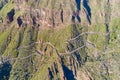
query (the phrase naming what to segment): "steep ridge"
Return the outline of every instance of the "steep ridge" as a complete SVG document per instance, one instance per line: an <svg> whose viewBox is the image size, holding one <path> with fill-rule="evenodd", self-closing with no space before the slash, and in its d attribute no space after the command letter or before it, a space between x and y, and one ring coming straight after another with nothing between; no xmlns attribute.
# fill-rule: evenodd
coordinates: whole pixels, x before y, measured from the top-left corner
<svg viewBox="0 0 120 80"><path fill-rule="evenodd" d="M25 1L19 0L1 0L0 3L0 80L120 80L119 71L120 65L119 61L120 53L119 47L120 41L120 18L119 20L120 15L119 10L120 12L119 0L65 0L23 0Z"/></svg>

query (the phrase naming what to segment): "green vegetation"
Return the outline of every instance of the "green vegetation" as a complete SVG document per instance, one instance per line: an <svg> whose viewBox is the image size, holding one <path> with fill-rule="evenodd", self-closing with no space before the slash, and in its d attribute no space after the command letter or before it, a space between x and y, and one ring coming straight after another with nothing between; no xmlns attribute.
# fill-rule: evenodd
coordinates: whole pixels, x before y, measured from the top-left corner
<svg viewBox="0 0 120 80"><path fill-rule="evenodd" d="M1 11L0 9L0 17L4 18L5 16L6 18L7 13L11 11L13 9L14 5L12 2L8 2L10 3L5 4L3 8L2 9Z"/></svg>
<svg viewBox="0 0 120 80"><path fill-rule="evenodd" d="M0 35L0 41L1 45L0 43L0 47L1 55L3 53L6 48L6 47L8 44L10 40L10 37L11 31L13 28L14 27L10 27L5 30L7 31L5 31L1 34Z"/></svg>
<svg viewBox="0 0 120 80"><path fill-rule="evenodd" d="M14 4L13 0L11 0L3 6L0 11L0 80L62 80L64 76L65 78L70 77L66 73L68 74L64 68L72 74L78 80L119 80L120 70L120 43L120 19L116 18L119 11L114 12L113 7L115 7L115 3L110 3L109 5L105 5L105 0L95 1L96 0L91 0L89 4L91 8L92 16L91 20L92 24L88 26L85 12L82 7L80 14L81 19L82 23L77 23L77 19L72 25L70 21L72 13L71 6L76 7L71 0L35 0L37 1L32 0L28 0L28 2L24 2L21 0L21 3L25 3L24 7L20 4L22 9L19 11L14 8ZM15 11L14 20L11 22L7 22L7 15L13 8ZM63 13L64 21L62 24L60 21L60 7L64 8L63 9ZM108 33L106 28L105 21L107 21L109 31L109 35L110 39L107 41L106 37ZM55 22L55 27L48 27L46 24L51 25L50 20L51 22L53 18ZM38 12L29 12L30 6L34 9L38 10ZM46 15L41 15L43 9ZM19 16L22 20L16 20ZM22 25L18 27L18 22ZM4 67L6 63L9 66ZM79 47L84 46L83 49ZM35 24L32 23L36 20ZM4 73L2 72L6 72L9 74ZM44 22L45 23L46 26L44 26ZM53 77L53 79L49 78Z"/></svg>
<svg viewBox="0 0 120 80"><path fill-rule="evenodd" d="M34 68L32 61L34 60L34 56L31 57L23 60L18 61L20 60L15 61L15 62L12 69L11 74L10 80L15 80L19 78L24 80L25 79L29 79L31 76L32 75L28 73L32 73L34 69L33 66ZM27 27L25 30L25 31L20 32L19 37L19 41L20 40L18 46L19 44L19 50L18 48L19 53L18 51L19 55L18 53L18 58L21 58L26 57L32 54L33 54L34 48L34 44L33 46L29 46L29 45L33 43L35 39L34 38L33 36L37 34L32 33L35 31L30 27ZM26 46L28 46L27 48L23 48ZM19 69L19 72L16 73L16 71L18 71ZM21 40L20 38L20 36L22 38ZM23 39L22 37L23 35ZM23 29L24 31L24 28Z"/></svg>
<svg viewBox="0 0 120 80"><path fill-rule="evenodd" d="M71 32L71 26L68 26L68 27L57 29L50 29L41 31L39 35L37 36L39 36L38 39L39 40L43 42L44 43L45 42L49 42L55 46L58 50L58 51L62 53L62 51L63 53L67 44L66 43L67 39L70 38Z"/></svg>

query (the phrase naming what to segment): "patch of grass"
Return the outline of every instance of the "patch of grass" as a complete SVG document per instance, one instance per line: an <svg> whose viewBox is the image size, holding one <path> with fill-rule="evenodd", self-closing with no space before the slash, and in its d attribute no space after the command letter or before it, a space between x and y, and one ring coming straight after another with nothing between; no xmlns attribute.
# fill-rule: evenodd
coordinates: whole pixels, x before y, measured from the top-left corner
<svg viewBox="0 0 120 80"><path fill-rule="evenodd" d="M69 37L70 39L71 33L71 28L69 25L68 27L57 29L53 30L55 29L50 29L41 31L38 37L38 41L39 40L43 41L43 44L45 42L49 42L55 46L59 51L59 52L63 52L64 51L67 44L66 45L66 41Z"/></svg>
<svg viewBox="0 0 120 80"><path fill-rule="evenodd" d="M47 52L50 52L40 58L42 58L42 60L45 60L40 62L39 61L40 67L39 66L38 71L36 72L31 80L36 80L40 79L41 80L45 80L49 79L48 74L48 68L49 68L53 65L54 61L55 63L56 61L58 58L58 57L55 50L52 50L52 48L50 46L47 50ZM51 56L47 56L51 53L52 51L52 55ZM57 74L56 77L58 76ZM55 76L55 75L54 74L54 76Z"/></svg>
<svg viewBox="0 0 120 80"><path fill-rule="evenodd" d="M0 33L0 51L3 52L6 46L8 41L9 41L9 36L11 32L12 27L7 28L1 35Z"/></svg>
<svg viewBox="0 0 120 80"><path fill-rule="evenodd" d="M106 38L105 40L106 35L105 37L106 33L106 32L104 24L98 24L91 27L93 28L89 28L88 32L89 30L89 32L93 32L93 34L88 34L88 40L95 44L96 46L99 50L103 50L106 44Z"/></svg>
<svg viewBox="0 0 120 80"><path fill-rule="evenodd" d="M4 18L5 16L6 18L7 13L11 11L14 7L14 4L12 2L8 2L10 3L5 4L1 11L0 12L0 17Z"/></svg>
<svg viewBox="0 0 120 80"><path fill-rule="evenodd" d="M27 74L26 76L26 73L32 73L34 69L33 63L32 63L34 59L34 56L31 56L31 57L21 60L16 60L14 64L13 63L13 67L11 73L10 80L14 80L12 79L16 80L17 78L18 76L19 78L24 80L25 79L29 79L32 74ZM32 54L33 54L34 49L34 45L32 46L28 46L35 40L33 38L34 34L32 34L34 31L32 27L27 26L27 27L22 29L21 34L20 38L21 37L22 38L19 42L19 47L20 47L18 51L19 55L18 54L18 58L23 58L28 56ZM29 47L24 47L27 46ZM17 71L19 72L16 72Z"/></svg>
<svg viewBox="0 0 120 80"><path fill-rule="evenodd" d="M5 51L3 55L4 57L8 55L12 57L17 57L17 50L16 49L18 45L19 41L19 32L20 31L16 30L16 28L12 29L15 31L12 31L12 34L11 41ZM13 38L13 36L14 36L14 37Z"/></svg>
<svg viewBox="0 0 120 80"><path fill-rule="evenodd" d="M19 18L18 17L23 15L24 11L20 10L22 11L17 11L14 16L15 18Z"/></svg>
<svg viewBox="0 0 120 80"><path fill-rule="evenodd" d="M110 34L110 44L112 45L113 44L114 45L119 44L120 40L120 19L118 18L119 19L115 19L110 22L110 31L112 31Z"/></svg>

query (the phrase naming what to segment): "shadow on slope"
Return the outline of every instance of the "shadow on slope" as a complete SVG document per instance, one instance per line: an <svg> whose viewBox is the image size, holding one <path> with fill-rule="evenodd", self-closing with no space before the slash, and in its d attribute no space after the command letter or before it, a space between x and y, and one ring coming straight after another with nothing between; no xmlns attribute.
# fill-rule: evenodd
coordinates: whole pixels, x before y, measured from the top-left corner
<svg viewBox="0 0 120 80"><path fill-rule="evenodd" d="M91 23L91 9L88 3L90 1L88 0L83 0L83 5L85 9L87 17L87 19L89 23L90 25Z"/></svg>
<svg viewBox="0 0 120 80"><path fill-rule="evenodd" d="M8 80L10 75L10 72L12 68L12 65L8 62L5 63L1 65L0 66L0 80Z"/></svg>

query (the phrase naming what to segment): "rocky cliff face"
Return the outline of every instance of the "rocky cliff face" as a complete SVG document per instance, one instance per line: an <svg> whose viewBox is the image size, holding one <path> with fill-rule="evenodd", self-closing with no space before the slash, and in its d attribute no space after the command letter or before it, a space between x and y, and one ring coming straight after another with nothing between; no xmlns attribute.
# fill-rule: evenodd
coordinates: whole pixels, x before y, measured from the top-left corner
<svg viewBox="0 0 120 80"><path fill-rule="evenodd" d="M22 0L0 0L0 80L120 80L120 64L119 60L120 54L120 23L120 5L119 7L120 1L118 0Z"/></svg>
<svg viewBox="0 0 120 80"><path fill-rule="evenodd" d="M105 21L105 17L107 14L111 14L108 16L111 16L111 19L118 18L116 17L120 16L119 11L119 4L120 2L117 0L112 1L106 0L107 1L103 0L97 1L98 0L93 1L85 0L77 0L63 1L65 0L61 1L56 1L52 0L44 1L40 0L42 1L37 0L39 1L18 1L16 0L15 5L16 9L19 10L23 10L23 11L32 15L38 16L36 17L40 19L39 20L44 24L46 23L47 24L52 24L47 26L55 26L55 25L57 26L62 24L63 23L67 24L67 23L69 24L71 22L72 16L77 15L81 18L81 23L83 24L91 22L92 24L99 23L104 23ZM20 3L24 3L20 5L19 5ZM26 5L27 4L29 5Z"/></svg>

